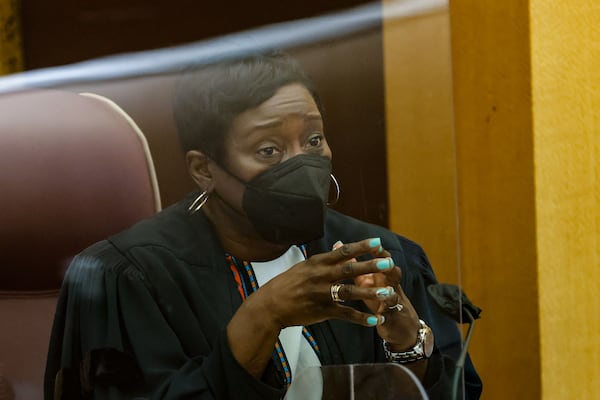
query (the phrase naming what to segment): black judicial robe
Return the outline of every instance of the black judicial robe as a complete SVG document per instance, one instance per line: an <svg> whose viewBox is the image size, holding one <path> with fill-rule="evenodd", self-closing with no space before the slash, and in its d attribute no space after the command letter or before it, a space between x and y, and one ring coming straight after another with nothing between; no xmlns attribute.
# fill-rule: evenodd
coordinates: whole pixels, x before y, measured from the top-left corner
<svg viewBox="0 0 600 400"><path fill-rule="evenodd" d="M187 202L182 201L114 236L89 247L74 259L67 272L58 302L46 366L45 399L93 398L98 399L280 399L284 393L283 383L275 363L271 362L261 380L253 378L234 360L226 336L226 325L242 302L221 246L209 221L201 211L190 216L187 211ZM328 251L337 240L347 243L371 237L381 237L383 245L403 271L401 284L422 319L430 325L435 335L436 349L430 361L424 384L431 399L449 397L454 362L460 349L460 335L455 322L442 314L427 293L426 286L437 281L424 253L418 245L383 228L364 223L329 209L327 214L324 238L307 245L308 255ZM385 362L381 341L374 328L364 327L338 320L330 320L309 327L319 346L322 365ZM467 399L477 399L481 391L481 382L468 359L465 371ZM362 302L355 302L354 306L365 309ZM248 341L252 340L252 332L248 332Z"/></svg>

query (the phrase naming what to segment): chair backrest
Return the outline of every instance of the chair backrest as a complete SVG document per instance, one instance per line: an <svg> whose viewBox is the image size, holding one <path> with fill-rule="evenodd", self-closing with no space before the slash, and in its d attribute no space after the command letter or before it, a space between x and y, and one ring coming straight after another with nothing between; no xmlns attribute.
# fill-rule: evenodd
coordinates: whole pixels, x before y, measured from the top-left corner
<svg viewBox="0 0 600 400"><path fill-rule="evenodd" d="M58 293L64 273L74 255L89 245L150 216L160 209L160 198L153 163L145 138L137 126L125 112L108 99L95 95L52 90L36 90L0 96L0 319L0 393L19 399L41 399L43 395L43 377L50 333Z"/></svg>

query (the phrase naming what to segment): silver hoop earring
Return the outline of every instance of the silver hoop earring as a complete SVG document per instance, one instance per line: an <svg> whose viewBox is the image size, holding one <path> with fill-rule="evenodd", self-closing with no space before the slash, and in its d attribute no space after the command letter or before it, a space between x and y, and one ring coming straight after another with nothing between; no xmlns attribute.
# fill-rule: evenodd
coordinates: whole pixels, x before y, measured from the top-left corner
<svg viewBox="0 0 600 400"><path fill-rule="evenodd" d="M334 175L330 173L330 178L334 184L334 185L336 192L336 196L333 202L329 202L328 201L327 206L331 206L336 204L338 201L340 197L340 187L338 182Z"/></svg>
<svg viewBox="0 0 600 400"><path fill-rule="evenodd" d="M205 190L197 196L188 208L189 214L191 215L200 210L204 205L208 199L209 195L207 191Z"/></svg>

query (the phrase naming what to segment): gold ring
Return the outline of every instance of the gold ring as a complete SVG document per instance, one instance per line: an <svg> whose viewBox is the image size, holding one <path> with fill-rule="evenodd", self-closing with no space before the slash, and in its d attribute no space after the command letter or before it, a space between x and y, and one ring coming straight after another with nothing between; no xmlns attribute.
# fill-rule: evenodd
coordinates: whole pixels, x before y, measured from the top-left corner
<svg viewBox="0 0 600 400"><path fill-rule="evenodd" d="M344 300L339 297L339 293L340 289L344 286L341 284L333 284L330 289L331 297L334 302L344 302Z"/></svg>

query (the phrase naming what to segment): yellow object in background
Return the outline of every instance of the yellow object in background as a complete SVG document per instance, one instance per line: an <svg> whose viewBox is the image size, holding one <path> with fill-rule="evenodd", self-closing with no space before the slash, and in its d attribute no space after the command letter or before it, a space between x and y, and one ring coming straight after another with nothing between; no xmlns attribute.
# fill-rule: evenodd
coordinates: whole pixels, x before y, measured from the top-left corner
<svg viewBox="0 0 600 400"><path fill-rule="evenodd" d="M23 68L23 59L21 43L20 21L19 8L19 0L0 0L0 75L4 75L21 71Z"/></svg>
<svg viewBox="0 0 600 400"><path fill-rule="evenodd" d="M524 399L543 400L597 399L600 392L600 267L600 2L596 0L563 1L559 0L449 0L449 12L437 12L410 19L384 21L384 45L390 227L423 245L441 282L460 283L471 299L484 310L469 350L482 381L484 400ZM406 0L384 0L384 11Z"/></svg>

